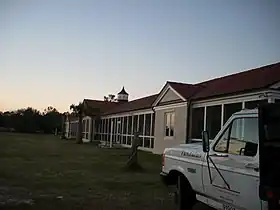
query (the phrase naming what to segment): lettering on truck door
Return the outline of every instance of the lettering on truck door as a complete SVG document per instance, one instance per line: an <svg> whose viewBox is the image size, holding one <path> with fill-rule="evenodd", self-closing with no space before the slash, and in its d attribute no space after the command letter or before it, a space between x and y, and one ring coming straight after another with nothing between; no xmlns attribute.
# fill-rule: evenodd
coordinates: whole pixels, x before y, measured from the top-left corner
<svg viewBox="0 0 280 210"><path fill-rule="evenodd" d="M259 184L258 161L258 143L259 139L258 132L258 117L243 117L235 118L220 135L212 146L209 153L209 166L210 170L208 170L208 165L205 160L203 164L203 180L205 193L214 200L224 204L219 204L215 202L211 205L219 205L219 208L228 209L248 209L261 210L261 202L259 201L258 188Z"/></svg>

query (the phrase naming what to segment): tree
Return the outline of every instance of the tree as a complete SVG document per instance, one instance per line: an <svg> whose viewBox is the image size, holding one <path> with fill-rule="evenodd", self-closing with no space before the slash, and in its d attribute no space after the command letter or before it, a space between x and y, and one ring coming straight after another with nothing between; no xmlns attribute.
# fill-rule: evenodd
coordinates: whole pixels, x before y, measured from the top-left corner
<svg viewBox="0 0 280 210"><path fill-rule="evenodd" d="M42 124L43 130L47 133L54 133L56 129L59 130L61 129L62 119L62 115L64 114L59 113L56 109L51 106L50 106L45 109L42 115L43 119Z"/></svg>
<svg viewBox="0 0 280 210"><path fill-rule="evenodd" d="M138 159L138 148L140 145L140 137L139 139L140 131L136 132L135 131L132 143L131 151L131 155L130 155L128 160L126 164L126 169L129 170L135 171L137 170L141 170L143 169L141 165L139 164Z"/></svg>
<svg viewBox="0 0 280 210"><path fill-rule="evenodd" d="M0 112L0 127L4 127L4 113Z"/></svg>
<svg viewBox="0 0 280 210"><path fill-rule="evenodd" d="M78 127L77 131L76 142L77 144L81 144L83 143L82 138L82 121L84 110L84 104L80 102L78 105L73 104L70 106L70 110L72 110L74 114L78 117Z"/></svg>
<svg viewBox="0 0 280 210"><path fill-rule="evenodd" d="M115 96L116 95L110 94L108 96L104 96L104 101L113 102L115 102L116 101Z"/></svg>
<svg viewBox="0 0 280 210"><path fill-rule="evenodd" d="M0 127L4 127L6 131L13 130L20 132L33 133L37 132L52 133L56 130L60 131L61 119L61 115L56 109L52 107L48 107L45 111L41 113L41 112L31 107L27 107L27 108L20 109L13 111L9 111L2 113L0 113Z"/></svg>

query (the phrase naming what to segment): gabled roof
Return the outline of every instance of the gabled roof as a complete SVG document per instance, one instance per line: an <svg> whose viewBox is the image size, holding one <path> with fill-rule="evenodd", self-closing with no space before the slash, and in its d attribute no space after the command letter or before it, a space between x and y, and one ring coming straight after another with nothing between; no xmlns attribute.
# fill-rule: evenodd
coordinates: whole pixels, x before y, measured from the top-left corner
<svg viewBox="0 0 280 210"><path fill-rule="evenodd" d="M230 94L255 90L268 88L272 85L280 81L280 62L277 63L242 72L214 79L204 82L196 84L204 88L199 91L193 98L195 99L199 99Z"/></svg>
<svg viewBox="0 0 280 210"><path fill-rule="evenodd" d="M163 88L161 92L169 86L175 90L182 98L186 100L190 99L197 100L204 99L212 97L217 97L232 94L240 93L248 91L256 90L260 90L270 88L274 84L280 81L280 62L277 63L242 72L218 78L196 84L188 84L176 82L168 81ZM153 103L160 99L160 94L155 94L124 103L112 102L97 100L85 99L84 101L88 106L99 109L101 114L106 115L145 109L152 108Z"/></svg>
<svg viewBox="0 0 280 210"><path fill-rule="evenodd" d="M115 107L120 105L119 103L115 102L106 101L98 100L84 99L84 103L88 106L93 109L98 109L100 113L103 113L109 110L114 108Z"/></svg>
<svg viewBox="0 0 280 210"><path fill-rule="evenodd" d="M205 98L221 96L230 94L246 92L246 91L257 90L268 88L272 85L280 81L280 62L277 63L242 72L233 74L196 84L188 84L173 82L168 82L174 89L186 99L205 99Z"/></svg>
<svg viewBox="0 0 280 210"><path fill-rule="evenodd" d="M183 98L187 99L191 97L203 88L201 85L197 85L182 83L177 82L167 81L167 85L168 84L180 94Z"/></svg>
<svg viewBox="0 0 280 210"><path fill-rule="evenodd" d="M122 103L119 105L111 109L104 113L104 115L115 114L123 112L127 112L137 110L152 108L152 104L157 97L159 95L157 94L153 95L152 95L134 100L124 103Z"/></svg>

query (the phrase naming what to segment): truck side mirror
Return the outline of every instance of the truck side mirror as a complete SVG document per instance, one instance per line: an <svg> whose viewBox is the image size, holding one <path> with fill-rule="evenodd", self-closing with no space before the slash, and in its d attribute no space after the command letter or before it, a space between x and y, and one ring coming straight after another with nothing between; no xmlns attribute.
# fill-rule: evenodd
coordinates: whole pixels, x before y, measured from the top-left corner
<svg viewBox="0 0 280 210"><path fill-rule="evenodd" d="M205 152L205 153L209 152L209 144L210 146L209 140L209 136L208 131L203 131L202 134L202 140L203 152Z"/></svg>

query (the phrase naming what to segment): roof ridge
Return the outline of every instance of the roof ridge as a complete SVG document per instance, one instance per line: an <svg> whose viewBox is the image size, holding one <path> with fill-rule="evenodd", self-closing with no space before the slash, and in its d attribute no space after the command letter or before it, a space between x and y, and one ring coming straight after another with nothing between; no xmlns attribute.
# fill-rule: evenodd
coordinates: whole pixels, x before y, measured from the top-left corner
<svg viewBox="0 0 280 210"><path fill-rule="evenodd" d="M191 85L195 85L196 84L186 83L173 81L167 81L167 83L174 84L188 85L193 86Z"/></svg>
<svg viewBox="0 0 280 210"><path fill-rule="evenodd" d="M143 97L134 99L123 104L127 104L127 103L139 100L150 97L158 95L158 93L156 94L154 94Z"/></svg>
<svg viewBox="0 0 280 210"><path fill-rule="evenodd" d="M92 101L99 102L103 102L116 103L115 101L106 101L99 99L101 100L91 99L86 99L85 97L84 101Z"/></svg>

